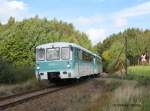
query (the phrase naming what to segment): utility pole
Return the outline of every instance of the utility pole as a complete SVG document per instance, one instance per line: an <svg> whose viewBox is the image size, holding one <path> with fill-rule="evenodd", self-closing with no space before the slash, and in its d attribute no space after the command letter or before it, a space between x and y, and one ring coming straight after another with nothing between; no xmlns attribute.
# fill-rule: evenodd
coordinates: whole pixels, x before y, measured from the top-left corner
<svg viewBox="0 0 150 111"><path fill-rule="evenodd" d="M127 58L127 36L128 35L124 34L125 40L125 75L127 75L127 66L128 68L127 63L128 65L127 61L128 63Z"/></svg>

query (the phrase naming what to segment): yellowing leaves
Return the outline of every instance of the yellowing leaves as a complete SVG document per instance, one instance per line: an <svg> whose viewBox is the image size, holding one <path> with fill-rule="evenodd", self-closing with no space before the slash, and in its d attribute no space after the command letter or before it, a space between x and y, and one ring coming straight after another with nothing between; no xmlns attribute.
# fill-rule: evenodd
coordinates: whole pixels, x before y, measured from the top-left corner
<svg viewBox="0 0 150 111"><path fill-rule="evenodd" d="M105 61L110 61L111 60L111 56L110 51L106 50L108 51L104 51L102 55L102 57L103 57Z"/></svg>

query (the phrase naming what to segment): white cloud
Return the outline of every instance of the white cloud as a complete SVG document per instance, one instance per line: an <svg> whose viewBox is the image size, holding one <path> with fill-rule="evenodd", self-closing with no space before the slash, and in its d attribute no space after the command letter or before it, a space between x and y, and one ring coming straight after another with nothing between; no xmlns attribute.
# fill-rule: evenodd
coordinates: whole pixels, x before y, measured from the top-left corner
<svg viewBox="0 0 150 111"><path fill-rule="evenodd" d="M144 15L150 14L150 1L148 2L147 2L140 4L139 5L127 8L124 9L115 13L114 16L115 14L115 18L114 22L116 26L120 27L124 27L125 28L128 24L128 19L132 17L136 17Z"/></svg>
<svg viewBox="0 0 150 111"><path fill-rule="evenodd" d="M102 15L100 14L96 16L84 17L79 17L75 20L73 20L73 23L81 30L87 33L87 34L92 41L93 44L95 44L100 41L102 42L107 36L115 32L119 32L122 31L128 27L132 25L131 24L129 24L130 17L131 18L136 20L136 18L142 16L150 14L150 1L148 2L142 3L132 7L126 8L108 15L109 14ZM101 27L102 28L97 28L97 27Z"/></svg>
<svg viewBox="0 0 150 111"><path fill-rule="evenodd" d="M126 19L122 17L119 17L115 18L114 22L115 26L120 27L126 27L128 24L127 19Z"/></svg>
<svg viewBox="0 0 150 111"><path fill-rule="evenodd" d="M11 0L0 0L0 21L4 23L6 23L7 19L11 16L15 17L17 20L23 19L24 17L28 17L30 15L27 10L27 3L26 5L23 1Z"/></svg>
<svg viewBox="0 0 150 111"><path fill-rule="evenodd" d="M106 37L106 33L105 29L97 28L91 28L87 30L86 33L89 37L90 39L91 40L92 40L93 45L94 45L100 41L102 42L105 38Z"/></svg>
<svg viewBox="0 0 150 111"><path fill-rule="evenodd" d="M15 10L23 10L25 8L25 4L21 1L11 1L7 2L9 8Z"/></svg>
<svg viewBox="0 0 150 111"><path fill-rule="evenodd" d="M140 4L139 5L124 9L119 12L118 11L118 15L122 16L123 17L130 17L139 16L147 14L150 14L150 1L148 2L147 2Z"/></svg>

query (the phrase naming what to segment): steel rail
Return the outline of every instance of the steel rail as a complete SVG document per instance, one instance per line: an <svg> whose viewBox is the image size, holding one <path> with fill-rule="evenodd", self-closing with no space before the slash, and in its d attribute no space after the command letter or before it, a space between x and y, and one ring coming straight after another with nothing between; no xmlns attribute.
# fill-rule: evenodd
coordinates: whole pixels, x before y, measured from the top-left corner
<svg viewBox="0 0 150 111"><path fill-rule="evenodd" d="M63 87L48 88L43 90L37 91L32 92L24 94L20 94L19 96L15 95L11 97L6 98L1 101L0 102L0 111L5 109L9 107L15 106L16 105L21 104L29 100L37 98L47 94L51 94L52 93L57 92L63 89L69 88L71 86L61 86Z"/></svg>

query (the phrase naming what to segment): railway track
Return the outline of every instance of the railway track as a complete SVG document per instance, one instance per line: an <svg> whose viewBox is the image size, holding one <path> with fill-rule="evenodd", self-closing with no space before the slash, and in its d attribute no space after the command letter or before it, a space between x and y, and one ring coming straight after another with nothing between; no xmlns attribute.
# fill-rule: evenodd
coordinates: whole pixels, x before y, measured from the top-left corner
<svg viewBox="0 0 150 111"><path fill-rule="evenodd" d="M37 90L31 91L32 92L27 92L19 94L9 96L0 98L0 111L5 109L9 107L15 106L16 105L21 104L29 100L37 98L47 94L50 94L61 90L64 89L71 87L72 86L68 85L66 86L58 86L60 87L56 86L52 86L45 88Z"/></svg>
<svg viewBox="0 0 150 111"><path fill-rule="evenodd" d="M0 102L5 100L11 98L24 95L25 94L33 93L34 92L46 89L47 88L54 87L52 86L48 86L50 87L46 87L42 88L29 91L26 91L22 93L19 93L7 96L0 97Z"/></svg>
<svg viewBox="0 0 150 111"><path fill-rule="evenodd" d="M64 89L70 88L74 86L75 86L88 82L89 79L85 80L83 80L75 82L72 83L72 81L69 85L68 83L66 84L58 85L54 85L44 88L35 90L28 92L26 92L18 94L5 97L0 97L0 111L4 111L3 110L8 108L11 107L21 104L28 101L28 100L35 99L39 97L44 96L44 95L54 93Z"/></svg>

